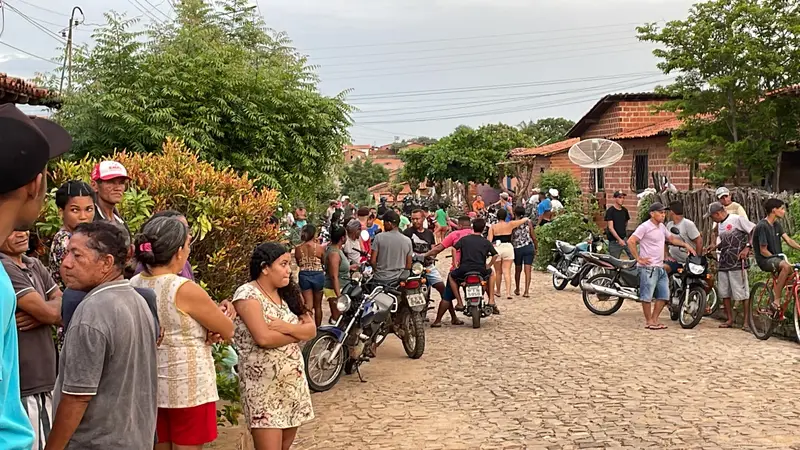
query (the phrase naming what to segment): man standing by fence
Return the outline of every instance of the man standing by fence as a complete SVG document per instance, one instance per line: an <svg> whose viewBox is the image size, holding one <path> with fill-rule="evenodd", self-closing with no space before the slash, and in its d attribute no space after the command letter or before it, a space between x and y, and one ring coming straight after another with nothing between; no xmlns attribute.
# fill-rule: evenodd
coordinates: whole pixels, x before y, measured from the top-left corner
<svg viewBox="0 0 800 450"><path fill-rule="evenodd" d="M623 249L629 258L633 258L627 247L626 239L627 235L627 227L630 217L628 210L623 206L626 195L623 191L616 191L613 195L613 203L607 210L605 214L605 219L607 226L606 234L609 241L609 254L615 258L620 258Z"/></svg>

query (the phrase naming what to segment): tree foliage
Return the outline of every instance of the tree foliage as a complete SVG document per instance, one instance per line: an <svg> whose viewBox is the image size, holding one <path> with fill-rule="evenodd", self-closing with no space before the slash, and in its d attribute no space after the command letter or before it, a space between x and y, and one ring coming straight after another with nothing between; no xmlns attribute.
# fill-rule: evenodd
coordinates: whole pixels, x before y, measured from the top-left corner
<svg viewBox="0 0 800 450"><path fill-rule="evenodd" d="M539 182L539 188L546 191L553 188L558 190L559 194L559 198L565 202L568 202L579 197L580 191L580 182L570 171L548 170L540 175Z"/></svg>
<svg viewBox="0 0 800 450"><path fill-rule="evenodd" d="M566 118L556 117L540 119L536 121L523 121L518 126L520 130L531 138L535 146L540 146L559 141L565 139L568 131L574 126L575 122Z"/></svg>
<svg viewBox="0 0 800 450"><path fill-rule="evenodd" d="M390 178L390 171L385 167L379 164L374 163L371 158L359 158L344 167L341 176L341 193L350 197L355 202L359 204L371 204L373 201L372 197L368 190L371 187L384 182L388 182Z"/></svg>
<svg viewBox="0 0 800 450"><path fill-rule="evenodd" d="M175 3L176 16L144 32L130 31L135 21L113 13L106 16L107 24L94 32L95 46L76 53L73 69L73 88L65 96L64 106L55 116L75 137L72 155L108 156L118 148L140 153L158 151L166 136L180 137L203 158L221 167L229 166L241 173L246 171L262 186L277 188L289 199L312 199L314 188L341 158L341 146L346 143L350 109L342 95L327 97L319 93L317 77L303 56L296 51L285 34L269 31L247 0L186 0Z"/></svg>
<svg viewBox="0 0 800 450"><path fill-rule="evenodd" d="M797 114L790 120L775 113L786 107L784 99L763 101L766 94L774 90L800 81L800 5L794 0L715 0L695 4L685 20L670 21L666 25L648 24L638 28L640 40L662 44L653 54L662 59L658 66L666 74L678 73L674 83L659 90L677 99L664 105L664 109L675 111L685 122L681 129L674 134L670 145L674 148L673 159L687 164L708 163L701 175L715 183L736 177L746 167L752 178L768 176L774 169L778 153L784 150L787 137L797 133Z"/></svg>
<svg viewBox="0 0 800 450"><path fill-rule="evenodd" d="M514 148L532 146L531 138L514 127L502 124L491 124L475 129L465 126L460 126L451 134L441 139L436 143L424 148L404 150L400 155L404 162L404 179L409 180L428 180L433 182L456 181L468 186L469 182L495 184L505 171L500 164L506 160L508 151Z"/></svg>

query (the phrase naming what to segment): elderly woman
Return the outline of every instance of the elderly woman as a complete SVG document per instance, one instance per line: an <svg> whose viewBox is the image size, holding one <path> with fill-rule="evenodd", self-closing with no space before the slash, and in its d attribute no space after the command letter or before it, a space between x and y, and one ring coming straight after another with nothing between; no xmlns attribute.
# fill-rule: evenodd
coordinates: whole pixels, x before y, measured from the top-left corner
<svg viewBox="0 0 800 450"><path fill-rule="evenodd" d="M47 444L49 448L120 449L138 450L153 447L156 424L157 371L156 356L156 322L145 300L122 276L129 249L126 229L109 222L80 223L73 232L62 265L63 280L69 289L88 293L77 308L69 324L60 358L60 369L54 392L55 417Z"/></svg>

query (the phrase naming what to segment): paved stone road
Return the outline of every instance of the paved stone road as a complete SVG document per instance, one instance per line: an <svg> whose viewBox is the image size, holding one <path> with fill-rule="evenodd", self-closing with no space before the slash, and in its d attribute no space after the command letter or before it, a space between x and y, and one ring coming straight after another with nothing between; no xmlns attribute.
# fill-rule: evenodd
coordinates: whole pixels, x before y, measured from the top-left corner
<svg viewBox="0 0 800 450"><path fill-rule="evenodd" d="M357 376L346 376L329 392L312 395L317 418L300 429L296 445L298 449L530 449L613 448L800 448L800 344L774 339L764 342L740 330L717 329L717 321L706 319L694 330L683 330L670 322L666 312L661 316L670 329L658 331L644 330L639 305L630 302L612 317L594 316L584 307L578 289L555 292L545 274L534 274L533 299L501 300L502 315L489 318L478 331L466 326L426 330L427 344L424 356L418 361L407 359L396 336L382 346L378 358L362 367L367 383L359 383Z"/></svg>

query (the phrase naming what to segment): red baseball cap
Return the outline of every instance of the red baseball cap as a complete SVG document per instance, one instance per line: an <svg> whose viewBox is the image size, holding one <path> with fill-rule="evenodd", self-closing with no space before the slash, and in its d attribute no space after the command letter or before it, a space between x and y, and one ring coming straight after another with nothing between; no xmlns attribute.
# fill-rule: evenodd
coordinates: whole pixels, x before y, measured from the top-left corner
<svg viewBox="0 0 800 450"><path fill-rule="evenodd" d="M107 181L113 179L122 177L123 178L130 179L124 166L118 162L114 161L104 161L95 165L90 178L94 181Z"/></svg>

